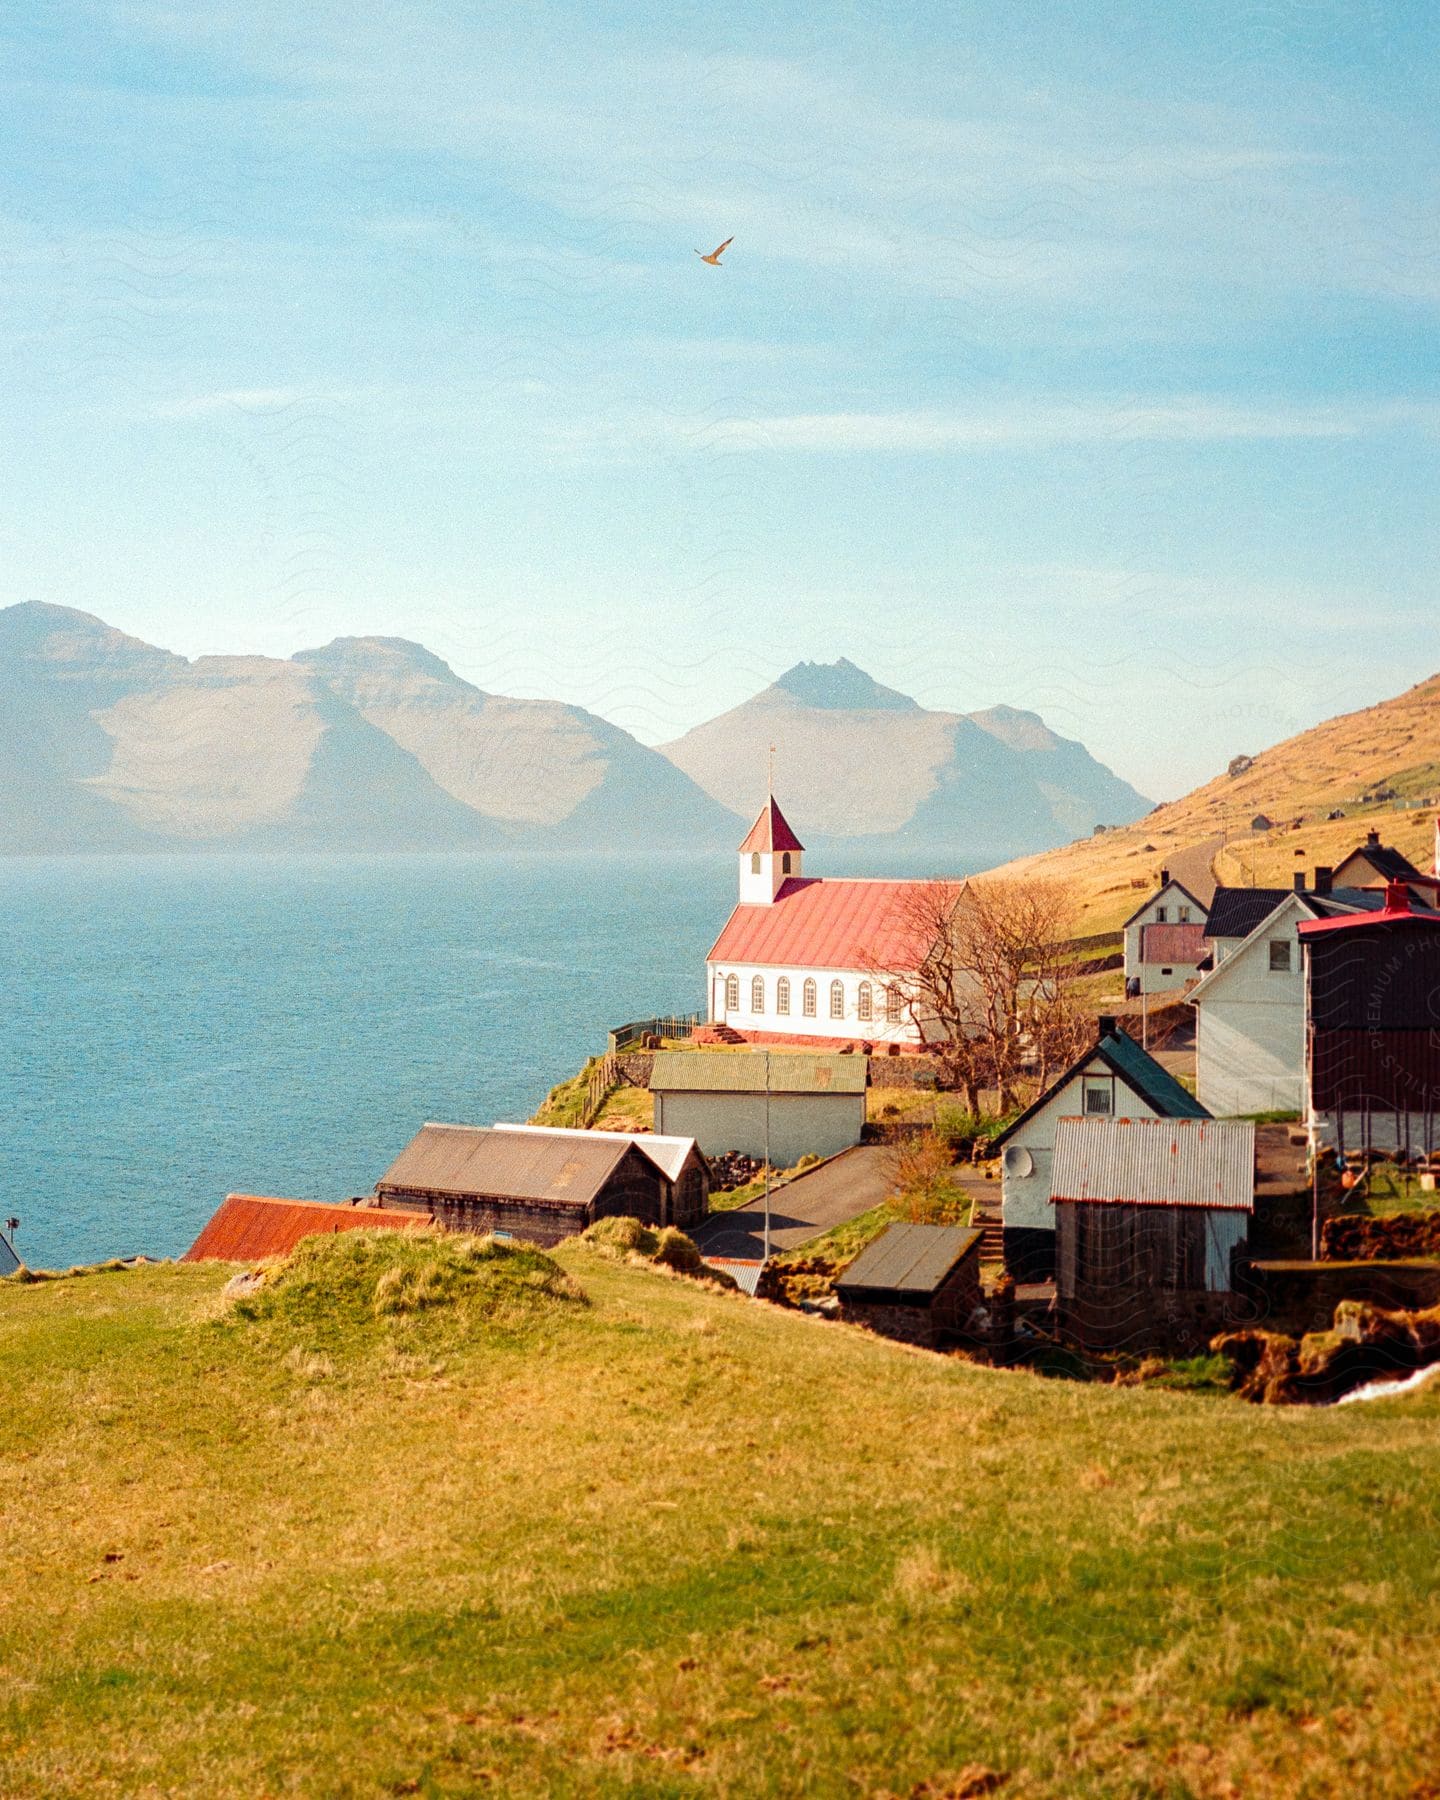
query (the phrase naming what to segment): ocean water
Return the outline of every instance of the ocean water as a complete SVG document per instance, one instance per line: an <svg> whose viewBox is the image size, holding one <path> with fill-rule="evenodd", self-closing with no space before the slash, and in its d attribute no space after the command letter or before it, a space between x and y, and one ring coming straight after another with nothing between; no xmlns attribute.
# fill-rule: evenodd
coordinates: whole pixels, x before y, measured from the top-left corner
<svg viewBox="0 0 1440 1800"><path fill-rule="evenodd" d="M367 1191L421 1122L430 1117L481 1123L526 1117L550 1087L604 1045L609 1024L702 1005L704 954L734 895L733 857L655 862L575 857L403 856L363 858L45 858L0 860L0 1216L19 1216L16 1251L34 1267L133 1253L180 1254L228 1190L336 1198Z"/></svg>
<svg viewBox="0 0 1440 1800"><path fill-rule="evenodd" d="M735 899L735 857L504 856L0 858L0 1217L19 1216L16 1251L35 1268L137 1253L179 1255L229 1190L337 1199L367 1191L424 1119L485 1123L528 1116L550 1087L603 1047L611 1024L704 1006L703 957ZM925 873L928 858L836 857L836 873Z"/></svg>

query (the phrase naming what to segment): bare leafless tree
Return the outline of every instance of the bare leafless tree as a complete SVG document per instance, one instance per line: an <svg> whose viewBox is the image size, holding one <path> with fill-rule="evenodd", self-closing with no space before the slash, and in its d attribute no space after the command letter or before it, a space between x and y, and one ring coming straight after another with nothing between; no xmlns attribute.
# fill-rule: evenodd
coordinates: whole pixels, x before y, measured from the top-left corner
<svg viewBox="0 0 1440 1800"><path fill-rule="evenodd" d="M1076 960L1070 948L1071 910L1065 890L1055 882L1019 877L958 883L940 880L913 884L900 901L866 967L902 997L905 1010L940 1063L945 1084L964 1093L969 1109L978 1112L981 1089L997 1089L1001 1111L1010 1109L1026 1067L1037 1066L1043 1081L1077 1054L1091 1028L1073 994Z"/></svg>

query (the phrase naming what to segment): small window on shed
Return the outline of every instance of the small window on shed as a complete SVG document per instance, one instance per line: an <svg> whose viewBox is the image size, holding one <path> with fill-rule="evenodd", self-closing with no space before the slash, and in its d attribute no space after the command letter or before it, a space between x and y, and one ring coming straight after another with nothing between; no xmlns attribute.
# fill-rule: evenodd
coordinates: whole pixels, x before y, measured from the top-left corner
<svg viewBox="0 0 1440 1800"><path fill-rule="evenodd" d="M808 979L804 982L802 998L803 1016L812 1018L817 1016L817 987L814 979Z"/></svg>
<svg viewBox="0 0 1440 1800"><path fill-rule="evenodd" d="M751 1010L753 1014L763 1014L765 1007L764 977L757 975L752 978L751 989Z"/></svg>
<svg viewBox="0 0 1440 1800"><path fill-rule="evenodd" d="M862 1021L871 1021L873 1017L873 990L871 984L867 981L861 983L858 990L857 1003L857 1017Z"/></svg>
<svg viewBox="0 0 1440 1800"><path fill-rule="evenodd" d="M840 980L834 980L830 986L830 1019L843 1019L845 1015L844 987Z"/></svg>
<svg viewBox="0 0 1440 1800"><path fill-rule="evenodd" d="M1292 968L1291 941L1282 939L1269 941L1269 967L1271 971L1282 972L1290 972Z"/></svg>
<svg viewBox="0 0 1440 1800"><path fill-rule="evenodd" d="M733 973L725 978L725 1003L727 1010L738 1011L739 1003L739 977Z"/></svg>
<svg viewBox="0 0 1440 1800"><path fill-rule="evenodd" d="M781 1015L786 1015L790 1014L791 996L791 990L789 978L783 976L778 978L776 990L776 1012Z"/></svg>
<svg viewBox="0 0 1440 1800"><path fill-rule="evenodd" d="M1083 1110L1085 1115L1109 1117L1114 1114L1114 1082L1111 1076L1085 1076L1083 1080Z"/></svg>

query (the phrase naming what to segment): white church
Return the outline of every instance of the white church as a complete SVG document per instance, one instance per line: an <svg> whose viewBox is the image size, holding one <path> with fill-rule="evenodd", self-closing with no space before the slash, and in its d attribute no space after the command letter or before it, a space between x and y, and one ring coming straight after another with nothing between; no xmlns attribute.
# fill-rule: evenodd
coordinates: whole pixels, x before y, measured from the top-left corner
<svg viewBox="0 0 1440 1800"><path fill-rule="evenodd" d="M739 900L706 959L710 1025L747 1038L813 1039L820 1043L865 1041L918 1047L926 1040L899 986L890 984L877 970L898 971L907 966L905 901L922 882L888 879L807 878L803 869L804 848L771 795L739 849Z"/></svg>

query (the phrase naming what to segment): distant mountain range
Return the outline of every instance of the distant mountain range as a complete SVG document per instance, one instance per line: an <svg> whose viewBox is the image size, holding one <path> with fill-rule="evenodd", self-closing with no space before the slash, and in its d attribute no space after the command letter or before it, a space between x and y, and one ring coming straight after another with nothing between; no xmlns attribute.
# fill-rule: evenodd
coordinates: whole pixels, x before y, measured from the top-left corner
<svg viewBox="0 0 1440 1800"><path fill-rule="evenodd" d="M968 715L926 710L843 659L835 664L800 663L753 699L660 748L716 802L738 813L752 812L763 781L768 745L776 745L776 787L789 818L807 844L860 838L963 847L978 858L1003 857L1064 842L1103 824L1127 824L1147 812L1151 803L1089 755L1081 744L1055 735L1036 714L1001 706Z"/></svg>
<svg viewBox="0 0 1440 1800"><path fill-rule="evenodd" d="M647 848L730 845L761 803L767 745L780 745L777 782L797 828L818 840L891 839L961 848L972 861L1049 847L1101 823L1126 823L1147 810L1147 801L1034 715L1001 707L972 715L929 712L847 663L798 665L750 702L657 751L580 707L484 694L419 645L395 638L346 638L288 659L212 656L191 661L123 634L89 614L37 602L0 609L0 847L12 852L163 849L382 850L501 847Z"/></svg>

